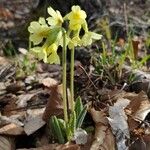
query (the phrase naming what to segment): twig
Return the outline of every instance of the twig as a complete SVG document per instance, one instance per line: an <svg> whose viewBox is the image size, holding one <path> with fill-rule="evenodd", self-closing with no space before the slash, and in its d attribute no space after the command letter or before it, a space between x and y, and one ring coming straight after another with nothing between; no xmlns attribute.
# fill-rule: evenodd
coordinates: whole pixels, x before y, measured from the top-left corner
<svg viewBox="0 0 150 150"><path fill-rule="evenodd" d="M128 22L127 11L127 7L125 2L123 6L124 6L124 12L125 24L126 30L127 36L129 32L128 31Z"/></svg>
<svg viewBox="0 0 150 150"><path fill-rule="evenodd" d="M84 68L80 65L79 66L84 72L87 76L89 80L96 90L97 89L98 89L93 82Z"/></svg>

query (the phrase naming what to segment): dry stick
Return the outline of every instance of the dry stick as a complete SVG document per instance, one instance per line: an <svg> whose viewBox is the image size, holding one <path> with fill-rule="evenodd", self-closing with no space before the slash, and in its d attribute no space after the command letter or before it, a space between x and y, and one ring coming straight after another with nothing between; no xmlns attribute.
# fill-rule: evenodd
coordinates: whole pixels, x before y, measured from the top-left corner
<svg viewBox="0 0 150 150"><path fill-rule="evenodd" d="M128 27L133 28L134 27L138 27L146 29L148 26L146 23L142 22L136 23L135 20L132 24L128 24ZM110 27L114 26L115 25L125 26L125 23L124 23L120 21L115 21L110 23ZM132 19L134 18L129 17ZM144 23L144 24L143 25L143 23Z"/></svg>
<svg viewBox="0 0 150 150"><path fill-rule="evenodd" d="M125 24L126 30L127 36L129 32L128 31L128 23L127 10L127 6L125 2L123 6L124 6L124 12Z"/></svg>

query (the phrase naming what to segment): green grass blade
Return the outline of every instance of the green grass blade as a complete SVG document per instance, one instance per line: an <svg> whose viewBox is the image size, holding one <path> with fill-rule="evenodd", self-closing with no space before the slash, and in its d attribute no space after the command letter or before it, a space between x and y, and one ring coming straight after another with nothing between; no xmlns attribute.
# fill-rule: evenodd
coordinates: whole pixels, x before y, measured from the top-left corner
<svg viewBox="0 0 150 150"><path fill-rule="evenodd" d="M62 132L64 138L66 138L67 137L66 132L66 124L64 120L62 119L57 119Z"/></svg>
<svg viewBox="0 0 150 150"><path fill-rule="evenodd" d="M78 97L76 100L75 104L75 108L76 116L78 117L82 110L83 110L83 106L81 98L82 97Z"/></svg>
<svg viewBox="0 0 150 150"><path fill-rule="evenodd" d="M87 112L87 106L84 106L83 110L81 112L77 118L76 128L80 128L81 127L84 120L85 116Z"/></svg>
<svg viewBox="0 0 150 150"><path fill-rule="evenodd" d="M56 116L53 116L51 119L53 130L54 128L54 133L55 133L58 140L60 144L64 144L65 142L65 137L64 139L63 134L58 120Z"/></svg>

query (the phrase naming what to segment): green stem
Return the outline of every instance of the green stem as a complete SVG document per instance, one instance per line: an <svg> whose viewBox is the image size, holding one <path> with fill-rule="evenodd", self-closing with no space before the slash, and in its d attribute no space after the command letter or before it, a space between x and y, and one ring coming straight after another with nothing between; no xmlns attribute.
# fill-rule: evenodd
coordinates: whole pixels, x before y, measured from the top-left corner
<svg viewBox="0 0 150 150"><path fill-rule="evenodd" d="M67 107L67 103L66 88L66 57L67 53L66 44L66 32L63 28L62 33L63 31L63 46L62 59L63 73L63 82L62 80L63 84L63 100L64 114L64 119L67 124L68 120Z"/></svg>
<svg viewBox="0 0 150 150"><path fill-rule="evenodd" d="M31 48L31 41L29 37L29 52Z"/></svg>
<svg viewBox="0 0 150 150"><path fill-rule="evenodd" d="M71 59L70 72L70 84L71 98L71 103L70 101L71 106L71 110L73 113L74 109L74 56L75 50L73 49L75 48L71 49Z"/></svg>

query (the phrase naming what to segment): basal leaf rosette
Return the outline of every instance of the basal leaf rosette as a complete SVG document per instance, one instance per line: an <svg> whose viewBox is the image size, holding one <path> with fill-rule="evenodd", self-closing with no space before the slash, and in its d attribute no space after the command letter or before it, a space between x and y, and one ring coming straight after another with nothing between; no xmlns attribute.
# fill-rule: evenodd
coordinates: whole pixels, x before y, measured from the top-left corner
<svg viewBox="0 0 150 150"><path fill-rule="evenodd" d="M49 33L50 28L46 23L45 19L43 18L39 18L39 21L35 21L31 22L29 28L28 26L28 30L30 33L30 38L29 36L31 43L32 41L34 45L36 45L40 44L43 40L45 37L46 39Z"/></svg>

